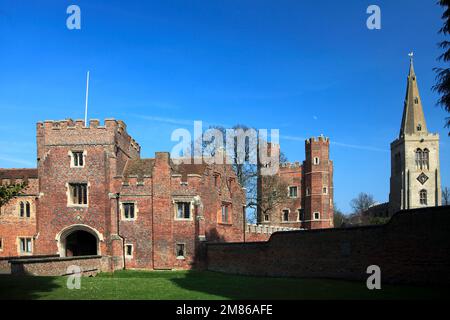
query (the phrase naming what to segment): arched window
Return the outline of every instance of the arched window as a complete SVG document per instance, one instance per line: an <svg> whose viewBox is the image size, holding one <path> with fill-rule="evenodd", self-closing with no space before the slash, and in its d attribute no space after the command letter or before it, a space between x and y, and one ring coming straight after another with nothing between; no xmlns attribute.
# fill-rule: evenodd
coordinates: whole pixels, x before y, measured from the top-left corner
<svg viewBox="0 0 450 320"><path fill-rule="evenodd" d="M25 209L26 217L29 218L30 218L31 214L31 207L29 202L27 201L25 205Z"/></svg>
<svg viewBox="0 0 450 320"><path fill-rule="evenodd" d="M427 205L427 191L424 189L420 191L420 204L423 205Z"/></svg>
<svg viewBox="0 0 450 320"><path fill-rule="evenodd" d="M428 149L424 149L422 156L423 168L428 170L429 168L429 151Z"/></svg>
<svg viewBox="0 0 450 320"><path fill-rule="evenodd" d="M415 157L416 167L422 169L422 162L423 156L423 152L419 147L415 152Z"/></svg>
<svg viewBox="0 0 450 320"><path fill-rule="evenodd" d="M24 202L20 202L20 212L19 210L20 217L24 217L25 215L25 206Z"/></svg>

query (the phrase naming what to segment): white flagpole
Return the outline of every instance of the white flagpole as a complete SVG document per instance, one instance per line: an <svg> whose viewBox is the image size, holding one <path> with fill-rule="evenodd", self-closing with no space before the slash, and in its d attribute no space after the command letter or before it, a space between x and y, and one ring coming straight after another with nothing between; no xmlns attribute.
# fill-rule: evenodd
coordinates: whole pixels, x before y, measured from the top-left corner
<svg viewBox="0 0 450 320"><path fill-rule="evenodd" d="M88 105L89 86L89 71L87 71L87 75L86 92L85 109L85 126L87 127L88 125L87 121Z"/></svg>

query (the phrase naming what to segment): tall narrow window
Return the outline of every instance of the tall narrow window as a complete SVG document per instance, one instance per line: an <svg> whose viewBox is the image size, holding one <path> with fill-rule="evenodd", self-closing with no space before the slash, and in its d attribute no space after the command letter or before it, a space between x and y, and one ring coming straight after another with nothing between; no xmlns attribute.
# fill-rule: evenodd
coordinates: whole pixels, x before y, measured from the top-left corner
<svg viewBox="0 0 450 320"><path fill-rule="evenodd" d="M123 218L126 220L134 220L135 218L135 203L124 203L122 204L123 214Z"/></svg>
<svg viewBox="0 0 450 320"><path fill-rule="evenodd" d="M282 213L282 221L284 222L288 222L289 220L289 210L285 209L287 210L283 210Z"/></svg>
<svg viewBox="0 0 450 320"><path fill-rule="evenodd" d="M420 204L423 205L427 205L427 191L424 189L420 191Z"/></svg>
<svg viewBox="0 0 450 320"><path fill-rule="evenodd" d="M419 104L419 99L420 98L416 97L415 96L414 101L415 104Z"/></svg>
<svg viewBox="0 0 450 320"><path fill-rule="evenodd" d="M70 193L70 203L74 205L87 205L87 184L85 183L71 183L70 185L69 183Z"/></svg>
<svg viewBox="0 0 450 320"><path fill-rule="evenodd" d="M299 221L303 221L305 220L305 216L304 209L298 209L298 219Z"/></svg>
<svg viewBox="0 0 450 320"><path fill-rule="evenodd" d="M231 222L231 215L230 217L231 205L228 203L223 203L221 209L221 218L220 222L226 224L230 224Z"/></svg>
<svg viewBox="0 0 450 320"><path fill-rule="evenodd" d="M3 240L4 239L0 238L0 251L3 251Z"/></svg>
<svg viewBox="0 0 450 320"><path fill-rule="evenodd" d="M32 239L30 238L19 238L20 244L19 242L20 248L20 252L21 254L25 254L32 253Z"/></svg>
<svg viewBox="0 0 450 320"><path fill-rule="evenodd" d="M31 214L31 206L29 202L27 201L25 204L25 213L27 218L30 218Z"/></svg>
<svg viewBox="0 0 450 320"><path fill-rule="evenodd" d="M319 165L320 164L320 160L319 157L314 157L314 158L313 162L314 160L314 165Z"/></svg>
<svg viewBox="0 0 450 320"><path fill-rule="evenodd" d="M423 153L423 152L419 147L415 152L415 158L416 166L418 169L422 169Z"/></svg>
<svg viewBox="0 0 450 320"><path fill-rule="evenodd" d="M191 213L190 211L191 203L187 202L177 202L176 205L176 218L180 220L186 220L191 218Z"/></svg>
<svg viewBox="0 0 450 320"><path fill-rule="evenodd" d="M83 167L84 165L84 159L83 152L79 151L74 151L73 153L72 151L73 166L76 167Z"/></svg>
<svg viewBox="0 0 450 320"><path fill-rule="evenodd" d="M308 188L310 187L306 188L306 196L309 196L310 194L310 188Z"/></svg>
<svg viewBox="0 0 450 320"><path fill-rule="evenodd" d="M132 258L133 256L133 245L131 244L126 244L125 247L125 254L127 258Z"/></svg>
<svg viewBox="0 0 450 320"><path fill-rule="evenodd" d="M25 217L25 203L21 201L19 207L20 207L19 210L19 214L21 218Z"/></svg>
<svg viewBox="0 0 450 320"><path fill-rule="evenodd" d="M314 212L313 215L314 220L319 220L320 218L320 213L318 212Z"/></svg>
<svg viewBox="0 0 450 320"><path fill-rule="evenodd" d="M428 170L429 168L429 151L428 149L424 149L422 156L423 168L424 169Z"/></svg>
<svg viewBox="0 0 450 320"><path fill-rule="evenodd" d="M269 222L270 221L270 217L269 214L265 214L264 217L264 222Z"/></svg>

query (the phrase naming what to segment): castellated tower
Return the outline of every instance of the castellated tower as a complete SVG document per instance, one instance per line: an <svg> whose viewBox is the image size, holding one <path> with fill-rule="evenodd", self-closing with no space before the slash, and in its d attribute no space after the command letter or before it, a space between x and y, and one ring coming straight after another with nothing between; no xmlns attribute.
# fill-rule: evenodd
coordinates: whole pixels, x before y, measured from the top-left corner
<svg viewBox="0 0 450 320"><path fill-rule="evenodd" d="M304 175L303 182L303 193L304 199L303 204L305 216L301 226L307 229L311 229L334 228L333 220L334 216L333 197L333 164L329 157L329 139L325 137L321 136L317 138L312 138L305 141L305 148L306 158L303 164L303 171Z"/></svg>
<svg viewBox="0 0 450 320"><path fill-rule="evenodd" d="M306 140L305 145L306 160L301 164L298 162L281 164L276 177L264 176L258 173L258 198L262 203L263 208L258 207L257 216L257 224L287 228L315 229L332 228L334 215L333 200L333 164L329 157L329 139L322 136ZM277 186L286 187L285 191L288 198L274 198L270 204L271 192L281 192ZM269 145L269 150L275 147L280 149L279 145ZM281 184L276 184L278 179Z"/></svg>
<svg viewBox="0 0 450 320"><path fill-rule="evenodd" d="M36 251L42 254L79 255L87 255L100 254L104 256L122 257L123 242L118 235L117 224L117 199L113 196L118 193L120 186L115 185L115 177L121 175L128 160L140 158L140 146L127 134L125 122L107 118L102 126L98 120L93 120L87 125L81 120L69 120L37 122L37 144L39 187L37 226L39 232L36 239ZM85 248L86 252L76 252L80 249L72 249L73 243L89 242L88 235L96 238L97 248Z"/></svg>
<svg viewBox="0 0 450 320"><path fill-rule="evenodd" d="M412 58L411 59L410 68L407 80L407 90L405 100L401 127L399 136L395 141L391 143L391 172L390 185L389 212L391 215L401 210L405 210L430 206L441 206L441 190L439 156L439 135L428 132Z"/></svg>

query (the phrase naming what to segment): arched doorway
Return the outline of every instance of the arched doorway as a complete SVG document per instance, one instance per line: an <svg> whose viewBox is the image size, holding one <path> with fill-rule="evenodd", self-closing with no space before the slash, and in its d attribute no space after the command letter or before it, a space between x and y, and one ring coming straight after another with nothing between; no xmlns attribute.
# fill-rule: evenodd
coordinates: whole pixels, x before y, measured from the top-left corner
<svg viewBox="0 0 450 320"><path fill-rule="evenodd" d="M65 242L65 257L78 256L82 256L97 255L97 240L95 236L88 232L82 230L78 230L71 233L66 237Z"/></svg>
<svg viewBox="0 0 450 320"><path fill-rule="evenodd" d="M100 244L103 240L103 235L90 226L80 224L78 225L72 225L65 228L58 233L55 238L58 246L58 252L61 257L81 256L96 255L101 255L101 248Z"/></svg>

